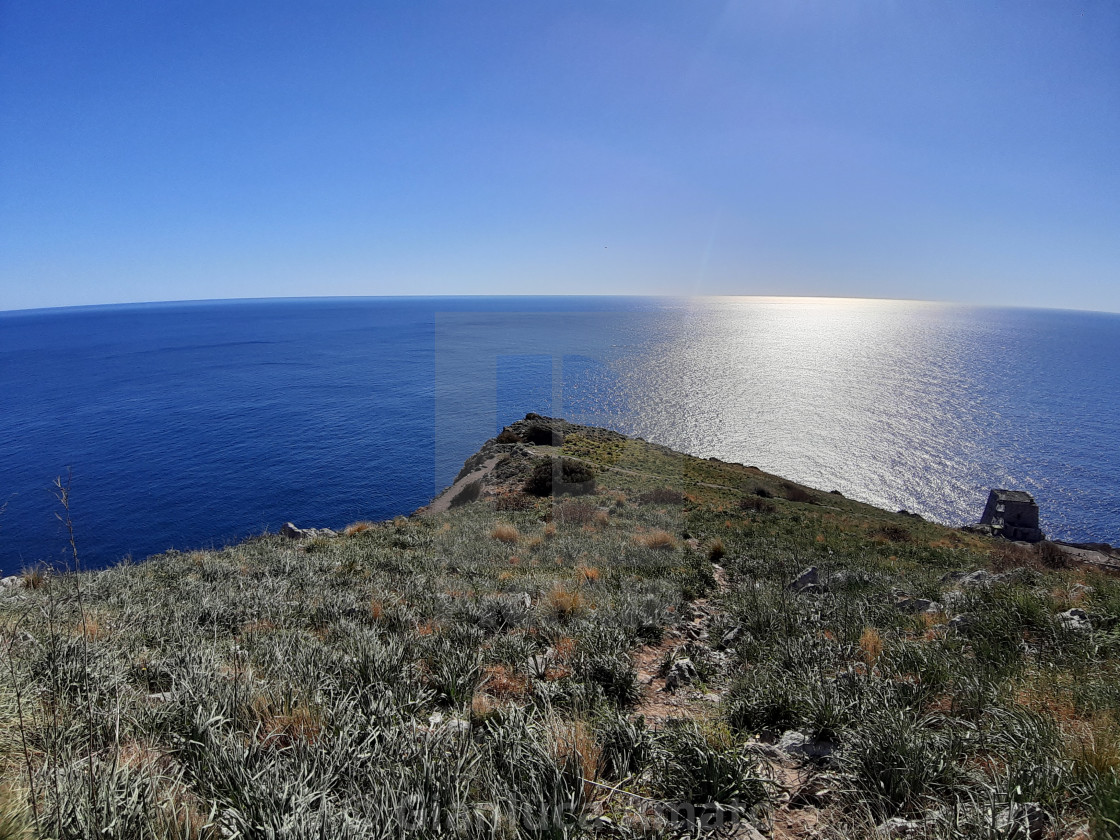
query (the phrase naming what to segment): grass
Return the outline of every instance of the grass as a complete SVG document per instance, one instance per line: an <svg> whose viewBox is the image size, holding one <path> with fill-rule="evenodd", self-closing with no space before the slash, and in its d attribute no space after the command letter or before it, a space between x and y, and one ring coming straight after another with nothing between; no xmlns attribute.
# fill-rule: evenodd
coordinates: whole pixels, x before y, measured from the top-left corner
<svg viewBox="0 0 1120 840"><path fill-rule="evenodd" d="M811 490L809 505L780 479L740 465L691 458L639 441L566 427L560 454L596 478L594 492L574 497L481 496L435 516L353 525L337 537L297 542L270 535L217 551L176 552L95 573L38 572L0 600L0 838L576 836L596 814L608 814L616 836L642 836L635 819L653 820L657 807L685 801L698 808L736 803L762 825L795 807L774 783L762 746L792 728L830 745L833 754L799 768L805 779L821 773L832 793L818 805L823 837L873 838L877 824L894 815L917 821L931 838L995 837L1000 810L1028 801L1047 811L1051 837L1071 837L1086 823L1101 837L1117 836L1120 810L1120 582L1094 570L1065 567L1048 548L1024 549ZM691 658L702 681L673 695L682 723L663 717L639 680L641 653L657 662ZM786 585L809 565L818 568L820 591L793 594ZM1091 630L1071 631L1057 616L1075 604L1093 617ZM684 635L699 603L712 615L707 641ZM935 600L941 611L913 612L896 607L902 598ZM965 586L954 574L981 569L997 577ZM724 590L715 586L715 560L730 580ZM518 491L533 462L510 483ZM719 704L696 699L714 691Z"/></svg>

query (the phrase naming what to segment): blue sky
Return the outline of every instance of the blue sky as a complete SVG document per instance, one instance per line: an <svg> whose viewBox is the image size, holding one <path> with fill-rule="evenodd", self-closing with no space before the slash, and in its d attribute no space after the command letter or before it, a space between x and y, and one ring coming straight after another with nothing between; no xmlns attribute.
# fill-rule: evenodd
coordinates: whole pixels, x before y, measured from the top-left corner
<svg viewBox="0 0 1120 840"><path fill-rule="evenodd" d="M0 309L156 300L313 295L593 293L642 294L775 294L895 297L1120 311L1120 5L1113 0L1044 2L959 0L712 2L705 0L513 0L509 2L67 2L0 1Z"/></svg>

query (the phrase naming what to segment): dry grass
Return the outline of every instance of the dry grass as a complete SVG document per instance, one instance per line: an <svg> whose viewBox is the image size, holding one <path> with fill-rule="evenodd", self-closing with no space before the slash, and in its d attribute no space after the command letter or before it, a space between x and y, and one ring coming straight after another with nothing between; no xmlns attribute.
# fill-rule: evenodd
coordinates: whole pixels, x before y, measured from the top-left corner
<svg viewBox="0 0 1120 840"><path fill-rule="evenodd" d="M487 666L484 670L482 685L486 692L498 699L524 698L528 688L528 679L523 675L514 673L505 665L498 664Z"/></svg>
<svg viewBox="0 0 1120 840"><path fill-rule="evenodd" d="M1116 774L1120 776L1120 727L1113 716L1107 713L1102 713L1071 727L1067 735L1066 751L1069 757L1076 767L1083 771L1101 778Z"/></svg>
<svg viewBox="0 0 1120 840"><path fill-rule="evenodd" d="M598 568L585 565L581 562L576 568L576 573L579 580L586 584L594 583L600 579L601 574Z"/></svg>
<svg viewBox="0 0 1120 840"><path fill-rule="evenodd" d="M677 548L677 540L669 532L659 529L643 534L635 535L635 540L641 545L647 548L657 550L671 550Z"/></svg>
<svg viewBox="0 0 1120 840"><path fill-rule="evenodd" d="M550 540L556 536L557 530L554 523L548 521L542 531L542 535L545 540Z"/></svg>
<svg viewBox="0 0 1120 840"><path fill-rule="evenodd" d="M523 493L511 492L501 492L494 500L493 504L496 511L503 512L516 512L530 510L536 507L536 501L531 497Z"/></svg>
<svg viewBox="0 0 1120 840"><path fill-rule="evenodd" d="M594 515L592 521L593 525L600 528L605 527L610 523L610 515L605 511L597 510Z"/></svg>
<svg viewBox="0 0 1120 840"><path fill-rule="evenodd" d="M97 641L105 638L109 635L109 631L101 625L96 616L86 614L75 629L75 634L81 636L87 641Z"/></svg>
<svg viewBox="0 0 1120 840"><path fill-rule="evenodd" d="M372 599L369 605L369 609L371 617L374 622L380 622L384 616L385 613L384 606L380 600L376 599Z"/></svg>
<svg viewBox="0 0 1120 840"><path fill-rule="evenodd" d="M277 709L272 702L265 698L259 696L250 703L254 717L258 720L257 736L262 742L273 748L282 749L289 748L298 742L314 743L321 731L321 723L317 716L307 705L300 703L287 710Z"/></svg>
<svg viewBox="0 0 1120 840"><path fill-rule="evenodd" d="M907 529L901 526L894 524L884 524L875 529L873 533L873 538L886 542L905 543L911 541L912 537L911 532Z"/></svg>
<svg viewBox="0 0 1120 840"><path fill-rule="evenodd" d="M554 740L557 762L567 772L587 780L598 780L601 768L601 751L590 728L584 721L577 719L570 721L555 720L553 727ZM596 791L593 785L585 784L584 796L590 796Z"/></svg>
<svg viewBox="0 0 1120 840"><path fill-rule="evenodd" d="M863 658L869 667L873 667L881 656L884 650L884 644L881 636L878 630L872 627L866 627L861 635L859 642L859 647Z"/></svg>
<svg viewBox="0 0 1120 840"><path fill-rule="evenodd" d="M559 583L545 596L544 603L546 612L559 621L568 621L584 613L587 609L587 605L583 596L579 591L568 589Z"/></svg>
<svg viewBox="0 0 1120 840"><path fill-rule="evenodd" d="M346 526L343 530L343 535L347 537L351 537L368 531L376 527L375 523L368 521L359 521Z"/></svg>
<svg viewBox="0 0 1120 840"><path fill-rule="evenodd" d="M21 574L24 586L30 589L40 589L46 582L47 574L41 565L36 567L24 569Z"/></svg>
<svg viewBox="0 0 1120 840"><path fill-rule="evenodd" d="M490 533L490 537L495 540L510 544L516 544L520 539L520 534L516 527L507 523L500 523L494 527Z"/></svg>
<svg viewBox="0 0 1120 840"><path fill-rule="evenodd" d="M569 500L557 505L554 511L554 520L564 524L586 524L592 522L597 509L586 501Z"/></svg>

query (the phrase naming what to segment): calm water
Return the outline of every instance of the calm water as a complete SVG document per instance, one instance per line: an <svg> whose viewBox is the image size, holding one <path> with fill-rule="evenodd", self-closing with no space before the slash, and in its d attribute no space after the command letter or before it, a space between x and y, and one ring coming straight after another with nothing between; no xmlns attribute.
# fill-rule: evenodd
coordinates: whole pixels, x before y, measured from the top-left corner
<svg viewBox="0 0 1120 840"><path fill-rule="evenodd" d="M168 549L220 545L284 523L333 527L410 512L449 482L465 458L500 427L530 410L618 428L692 453L749 463L823 489L955 524L975 520L992 485L1027 489L1041 502L1045 531L1060 538L1120 541L1120 315L973 308L904 302L777 299L430 298L245 301L0 313L0 505L0 568L8 574L36 561L62 559L65 546L49 485L72 467L72 505L80 552L86 562L102 564Z"/></svg>

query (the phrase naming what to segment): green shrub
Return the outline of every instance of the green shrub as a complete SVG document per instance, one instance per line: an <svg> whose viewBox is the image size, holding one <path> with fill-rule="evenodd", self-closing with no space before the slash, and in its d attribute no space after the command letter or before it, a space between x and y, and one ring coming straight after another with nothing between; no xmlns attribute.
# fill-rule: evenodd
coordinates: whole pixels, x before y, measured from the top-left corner
<svg viewBox="0 0 1120 840"><path fill-rule="evenodd" d="M543 460L537 463L525 485L525 492L540 497L565 494L579 495L584 494L591 494L595 492L595 477L590 467L573 459L563 458Z"/></svg>

